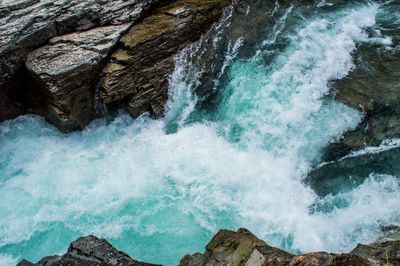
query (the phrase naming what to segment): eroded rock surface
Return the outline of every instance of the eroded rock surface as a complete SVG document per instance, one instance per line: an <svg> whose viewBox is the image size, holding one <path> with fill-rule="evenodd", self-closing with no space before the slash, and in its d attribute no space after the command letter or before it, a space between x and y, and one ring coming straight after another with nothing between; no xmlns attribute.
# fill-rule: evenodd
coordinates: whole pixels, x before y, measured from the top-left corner
<svg viewBox="0 0 400 266"><path fill-rule="evenodd" d="M68 249L67 253L61 256L57 256L57 255L45 257L35 264L25 260L21 261L17 266L48 266L71 265L104 266L109 266L113 265L124 266L155 266L157 265L137 261L133 259L125 253L116 249L104 239L100 239L94 236L88 236L86 237L82 237L71 243L70 247Z"/></svg>
<svg viewBox="0 0 400 266"><path fill-rule="evenodd" d="M67 130L83 129L93 118L94 110L95 90L98 74L104 64L109 52L115 45L121 36L128 28L129 24L99 27L86 31L68 34L50 39L49 44L29 53L26 62L27 67L37 81L37 89L42 90L46 104L47 110L43 112L47 119L60 128Z"/></svg>
<svg viewBox="0 0 400 266"><path fill-rule="evenodd" d="M185 44L195 41L216 21L221 17L223 8L231 2L227 0L179 0L156 10L151 16L146 18L139 24L132 27L128 33L124 35L118 49L112 54L110 62L104 69L100 83L101 97L106 105L110 105L114 102L125 101L127 109L134 117L146 111L155 116L159 116L163 113L168 91L168 77L174 68L173 57Z"/></svg>
<svg viewBox="0 0 400 266"><path fill-rule="evenodd" d="M86 1L68 0L26 0L10 1L1 1L0 11L0 121L13 118L23 113L34 113L42 115L63 131L70 131L84 128L96 116L96 106L103 107L103 103L111 108L125 108L135 116L147 111L154 116L162 115L167 97L168 77L174 69L173 57L183 46L198 39L223 14L223 8L229 4L231 0L184 0L172 1L150 0L131 0L105 1L90 0Z"/></svg>
<svg viewBox="0 0 400 266"><path fill-rule="evenodd" d="M42 98L47 96L31 90L31 83L25 70L24 63L27 54L33 50L46 44L51 38L73 32L84 31L98 27L137 22L161 1L157 0L128 0L106 1L89 0L85 1L73 0L2 0L0 4L0 121L13 118L27 112L33 112L43 114L47 117L53 117L47 114L47 107L42 110L38 110L43 104ZM48 49L48 53L53 51L57 54L52 57L61 56L62 50L58 45L52 50ZM69 121L70 124L82 124L82 121ZM59 121L58 126L63 125L64 121ZM82 58L78 57L74 61L79 62ZM56 107L63 111L61 106Z"/></svg>
<svg viewBox="0 0 400 266"><path fill-rule="evenodd" d="M229 230L221 230L215 235L207 246L204 254L199 253L184 256L179 264L183 266L284 266L359 266L386 265L399 265L400 261L400 242L398 238L398 227L393 226L388 229L391 233L391 240L378 241L369 245L359 244L351 253L335 254L324 252L315 252L299 255L294 255L274 247L270 246L246 229L239 229L237 232ZM148 266L155 265L136 261L123 252L117 250L104 239L100 239L94 236L82 237L71 243L67 253L61 256L53 256L45 257L35 264L26 260L22 260L17 266L30 266L77 265L75 266L88 265Z"/></svg>

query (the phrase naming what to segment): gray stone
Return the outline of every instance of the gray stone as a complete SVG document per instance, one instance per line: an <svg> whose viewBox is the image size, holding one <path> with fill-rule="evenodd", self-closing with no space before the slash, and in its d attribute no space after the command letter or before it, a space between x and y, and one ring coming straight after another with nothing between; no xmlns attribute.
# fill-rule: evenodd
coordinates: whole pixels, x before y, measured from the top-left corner
<svg viewBox="0 0 400 266"><path fill-rule="evenodd" d="M157 265L137 261L133 259L125 253L116 249L104 239L100 239L94 236L88 236L86 237L82 237L71 243L71 244L67 251L64 255L58 256L57 255L45 257L35 264L25 260L21 261L17 266L28 266L32 265L37 266L57 266L61 265L70 266L110 266L155 266Z"/></svg>

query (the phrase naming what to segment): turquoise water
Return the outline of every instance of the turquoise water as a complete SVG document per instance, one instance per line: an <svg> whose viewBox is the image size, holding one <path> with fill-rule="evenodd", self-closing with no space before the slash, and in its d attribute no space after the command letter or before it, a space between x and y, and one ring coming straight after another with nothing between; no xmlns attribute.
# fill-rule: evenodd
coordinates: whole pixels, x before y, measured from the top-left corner
<svg viewBox="0 0 400 266"><path fill-rule="evenodd" d="M383 7L369 2L354 4L342 4L336 8L321 3L321 12L311 13L295 6L282 7L276 27L260 39L251 56L241 56L241 49L249 49L244 38L234 39L227 45L221 70L217 75L218 81L213 89L217 104L206 110L199 107L204 98L197 96L195 88L201 72L193 62L193 57L199 50L199 42L183 51L177 59L176 69L170 80L170 97L166 118L154 121L145 115L135 120L123 112L111 119L98 119L82 132L62 134L38 116L24 116L0 124L0 265L12 265L22 258L36 261L46 255L64 252L71 241L81 235L94 234L104 238L136 259L175 266L185 254L201 251L214 233L221 228L235 229L246 227L271 244L295 252L322 250L333 252L349 251L358 243L372 241L378 236L381 224L399 224L400 187L396 177L371 173L364 183L349 192L319 198L302 181L312 166L318 163L323 147L357 125L362 116L359 112L332 100L329 94L331 81L345 76L354 68L352 55L360 43L373 42L383 47L391 40L385 36L366 34L375 28ZM317 202L322 211L312 211Z"/></svg>

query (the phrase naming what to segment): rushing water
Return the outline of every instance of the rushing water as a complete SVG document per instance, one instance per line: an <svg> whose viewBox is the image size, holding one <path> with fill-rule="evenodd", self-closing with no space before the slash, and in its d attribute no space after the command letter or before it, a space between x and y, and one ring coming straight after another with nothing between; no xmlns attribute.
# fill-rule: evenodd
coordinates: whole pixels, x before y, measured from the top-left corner
<svg viewBox="0 0 400 266"><path fill-rule="evenodd" d="M103 119L95 121L84 131L64 135L37 116L25 116L0 124L0 265L11 265L23 257L35 261L46 255L64 252L71 241L81 235L94 234L106 238L118 248L141 260L175 266L185 253L201 251L212 235L220 228L246 227L271 244L293 252L324 250L333 252L350 251L356 243L372 241L380 234L379 225L400 224L400 186L396 177L371 173L364 183L350 191L319 198L302 181L311 167L318 163L323 147L346 131L355 127L362 117L359 112L332 100L329 94L331 81L342 78L354 68L352 56L358 44L372 42L380 46L390 43L390 39L379 32L379 18L388 16L385 5L362 1L352 3L338 1L334 6L323 0L317 5L306 7L294 3L261 9L256 2L253 12L262 12L265 18L276 16L272 26L260 26L261 17L253 26L259 39L234 33L235 22L228 10L225 19L198 43L184 50L177 59L176 69L170 80L170 99L166 119L154 120L144 116L135 120L122 112L110 121ZM196 64L196 57L211 57L203 50L206 46L213 56L219 56L219 64L204 89L199 85L205 77L203 68ZM242 15L251 26L252 6ZM315 204L323 207L315 211Z"/></svg>

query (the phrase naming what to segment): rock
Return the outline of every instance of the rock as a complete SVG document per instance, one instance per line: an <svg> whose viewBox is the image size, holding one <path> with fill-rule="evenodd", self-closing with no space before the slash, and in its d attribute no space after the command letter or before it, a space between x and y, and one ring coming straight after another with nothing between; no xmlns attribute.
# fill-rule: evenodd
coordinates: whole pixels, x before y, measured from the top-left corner
<svg viewBox="0 0 400 266"><path fill-rule="evenodd" d="M350 253L365 259L372 260L375 265L400 265L400 241L388 241L386 242L374 243L367 245L360 244Z"/></svg>
<svg viewBox="0 0 400 266"><path fill-rule="evenodd" d="M358 48L354 56L356 68L345 78L334 83L333 86L335 90L335 99L364 113L365 118L361 124L353 131L346 133L341 140L328 146L323 157L325 161L333 160L345 155L351 151L358 150L368 146L374 146L378 145L385 139L400 137L400 71L400 50L397 48L400 44L400 30L390 25L386 25L384 21L381 22L382 36L386 36L391 38L391 45L383 45L372 42L363 44ZM390 8L400 10L398 5L394 3L390 3L386 8Z"/></svg>
<svg viewBox="0 0 400 266"><path fill-rule="evenodd" d="M294 256L281 250L268 246L264 241L260 240L248 230L244 229L239 229L237 232L228 230L221 230L215 235L207 246L206 251L203 255L198 253L193 255L186 255L181 261L180 265L183 266L218 265L229 265L233 266L244 265L262 265L267 261L271 262L286 261Z"/></svg>
<svg viewBox="0 0 400 266"><path fill-rule="evenodd" d="M68 34L50 39L49 44L29 53L26 62L27 67L39 84L38 88L45 97L47 109L42 112L48 120L64 131L70 131L78 129L82 129L93 119L94 111L95 88L96 77L101 70L110 51L118 41L120 37L128 28L130 24L123 24L123 25L99 27L86 31Z"/></svg>
<svg viewBox="0 0 400 266"><path fill-rule="evenodd" d="M391 241L400 241L400 226L393 225L389 225L387 226L381 226L381 229L383 233L384 234L375 241L377 243L379 243Z"/></svg>
<svg viewBox="0 0 400 266"><path fill-rule="evenodd" d="M100 81L101 97L106 106L112 106L114 102L126 102L126 108L134 117L144 112L148 112L152 115L158 117L163 113L168 91L168 77L174 69L174 56L185 44L195 41L216 21L221 17L223 8L229 4L229 0L177 0L158 9L150 16L146 17L141 23L134 26L123 37L117 50L112 54L111 59L104 70Z"/></svg>
<svg viewBox="0 0 400 266"><path fill-rule="evenodd" d="M400 265L400 241L391 241L377 242L367 245L359 244L351 253L335 254L324 252L314 252L298 255L294 255L274 247L270 246L246 229L239 229L237 232L228 230L221 230L215 235L207 246L204 254L199 253L184 256L179 264L183 266L255 266L347 266L397 265ZM17 266L42 266L69 265L82 266L99 265L138 266L150 266L155 265L137 261L128 256L126 253L117 250L109 243L105 239L100 239L94 236L87 236L78 239L71 243L66 254L59 256L57 255L45 257L35 264L23 259ZM395 230L398 227L392 226L389 230Z"/></svg>
<svg viewBox="0 0 400 266"><path fill-rule="evenodd" d="M356 60L356 69L345 79L338 81L336 85L338 89L336 95L336 99L367 114L379 113L383 110L391 109L396 110L400 104L400 96L398 92L400 89L399 79L400 81L400 73L396 70L400 68L400 51L393 51L382 49L369 45L363 45L358 50Z"/></svg>
<svg viewBox="0 0 400 266"><path fill-rule="evenodd" d="M379 146L384 141L388 139L400 138L400 114L397 110L389 113L385 113L375 114L361 122L355 130L346 132L339 142L332 143L326 148L323 156L323 160L330 161L337 159L349 153L349 152L358 150L366 147Z"/></svg>
<svg viewBox="0 0 400 266"><path fill-rule="evenodd" d="M3 1L0 7L0 121L13 118L23 113L36 113L44 116L62 131L69 131L82 129L95 117L97 105L119 108L123 107L130 111L136 117L145 111L157 117L162 115L167 97L168 77L174 69L174 56L185 44L195 41L216 21L221 17L223 9L231 0L181 0L175 1L145 0L89 1L67 0L20 0L18 1ZM159 8L150 14L155 7Z"/></svg>
<svg viewBox="0 0 400 266"><path fill-rule="evenodd" d="M358 154L350 155L337 160L322 164L318 166L309 173L304 182L309 185L319 196L325 196L330 193L335 194L348 191L357 186L363 183L365 179L369 177L370 173L383 174L396 176L400 176L400 156L399 158L400 149L399 145L389 145L385 148L381 148L377 147L368 151Z"/></svg>
<svg viewBox="0 0 400 266"><path fill-rule="evenodd" d="M204 254L197 253L193 255L186 255L180 262L180 266L213 266L222 265L237 266L241 265L246 266L291 266L298 265L319 266L323 265L328 266L368 266L372 265L369 261L354 254L334 254L323 252L316 252L299 255L293 255L277 248L272 247L268 245L263 241L259 239L246 229L239 229L237 232L228 230L221 230L215 235L207 246Z"/></svg>
<svg viewBox="0 0 400 266"><path fill-rule="evenodd" d="M49 118L60 116L61 120L57 122L57 126L67 124L66 131L71 127L76 127L85 124L85 118L80 118L76 121L67 121L69 114L65 115L66 111L55 103L56 107L46 105L43 111L41 108L43 104L49 102L46 98L49 94L42 94L46 89L36 91L32 89L32 81L24 65L24 60L29 52L46 44L51 38L73 32L84 31L98 27L123 25L127 23L132 24L139 21L162 0L144 0L140 1L132 0L103 1L91 0L84 1L74 0L3 0L0 4L0 121L6 120L28 112L43 114ZM47 47L47 53L53 52L57 53L48 57L60 57L63 50L58 42L53 49ZM102 57L108 57L107 51L102 51ZM54 109L52 114L47 114L47 109ZM89 92L84 92L84 99ZM76 105L82 99L77 99ZM72 57L68 53L65 57ZM68 93L67 88L63 94ZM92 46L88 42L86 46ZM76 57L81 53L75 53ZM75 58L77 62L81 58ZM102 69L99 67L98 73ZM102 37L101 33L98 38ZM86 50L86 47L81 47Z"/></svg>
<svg viewBox="0 0 400 266"><path fill-rule="evenodd" d="M100 265L109 266L113 265L126 266L156 266L152 264L140 262L133 259L125 253L116 249L104 239L100 239L94 236L88 236L86 237L82 237L71 243L70 247L68 249L67 253L61 256L51 256L45 257L35 264L25 260L23 260L16 266L27 266L31 265L38 266L75 265L96 266Z"/></svg>

